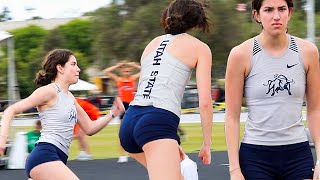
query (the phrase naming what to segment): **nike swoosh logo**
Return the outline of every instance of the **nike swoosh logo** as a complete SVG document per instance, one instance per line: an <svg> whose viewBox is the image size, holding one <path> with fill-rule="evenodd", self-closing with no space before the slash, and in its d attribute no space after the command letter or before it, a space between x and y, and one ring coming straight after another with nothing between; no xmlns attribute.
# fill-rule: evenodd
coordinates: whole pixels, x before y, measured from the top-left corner
<svg viewBox="0 0 320 180"><path fill-rule="evenodd" d="M292 65L288 65L287 63L287 68L291 68L297 65L299 63Z"/></svg>

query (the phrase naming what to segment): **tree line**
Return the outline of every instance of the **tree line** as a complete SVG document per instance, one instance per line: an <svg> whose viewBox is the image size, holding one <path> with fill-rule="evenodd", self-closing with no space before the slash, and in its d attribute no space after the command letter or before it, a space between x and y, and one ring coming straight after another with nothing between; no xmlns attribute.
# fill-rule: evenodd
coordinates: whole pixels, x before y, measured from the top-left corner
<svg viewBox="0 0 320 180"><path fill-rule="evenodd" d="M41 62L46 53L55 48L66 48L72 50L75 54L81 69L82 69L81 78L86 80L88 77L84 70L90 67L97 67L101 69L114 64L120 60L126 59L138 62L143 50L147 43L156 36L163 34L163 30L160 26L160 19L162 11L171 0L127 0L121 3L116 0L113 0L109 6L101 8L95 11L83 15L91 17L87 19L75 19L66 24L57 27L51 30L47 30L39 26L31 25L23 28L15 29L10 32L14 35L15 45L15 50L16 70L19 88L22 98L29 96L35 88L33 81L35 77L35 73L40 69ZM258 34L261 31L259 25L254 22L251 17L250 1L245 2L238 0L208 0L208 12L211 25L211 30L208 34L189 32L198 38L208 44L212 51L213 57L213 62L212 77L215 79L224 78L225 69L227 58L231 48L245 40ZM296 5L295 11L288 28L290 34L301 37L306 37L307 31L306 14L303 8L304 0L299 1L295 1ZM5 54L0 62L0 81L6 81L7 77L7 62ZM6 86L0 86L0 99L6 99ZM246 3L246 9L239 12L236 8L239 3ZM8 8L4 17L0 12L0 20L7 19L11 19L8 15ZM320 15L316 14L316 26L320 25ZM7 53L6 46L1 46L2 52ZM318 30L316 36L320 37L320 33ZM320 1L316 1L318 8Z"/></svg>

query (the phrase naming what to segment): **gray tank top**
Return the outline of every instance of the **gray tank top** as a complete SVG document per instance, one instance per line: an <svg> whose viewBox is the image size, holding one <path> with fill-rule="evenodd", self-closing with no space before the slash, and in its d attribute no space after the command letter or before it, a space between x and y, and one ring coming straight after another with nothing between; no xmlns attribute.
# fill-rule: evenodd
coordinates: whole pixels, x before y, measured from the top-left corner
<svg viewBox="0 0 320 180"><path fill-rule="evenodd" d="M38 142L45 142L53 144L61 150L67 155L69 154L69 148L73 135L73 130L74 126L77 121L77 113L74 101L68 94L63 93L59 87L55 84L54 84L57 89L58 99L56 104L52 107L44 111L39 113L40 118L42 126L41 135Z"/></svg>
<svg viewBox="0 0 320 180"><path fill-rule="evenodd" d="M134 99L129 105L152 106L170 111L174 113L180 117L181 109L181 103L186 85L190 79L192 72L192 70L185 64L171 55L166 49L169 43L175 38L180 35L171 35L167 34L162 36L162 39L158 47L154 52L149 54L145 59L141 61L141 73L138 86L137 92Z"/></svg>
<svg viewBox="0 0 320 180"><path fill-rule="evenodd" d="M295 37L289 35L289 43L287 51L279 57L274 57L264 50L258 41L257 37L253 38L253 56L251 64L251 70L248 76L246 77L244 90L248 108L249 111L246 123L244 136L242 142L251 144L264 145L281 145L292 144L307 141L302 115L302 106L304 101L306 85L306 74L303 63Z"/></svg>

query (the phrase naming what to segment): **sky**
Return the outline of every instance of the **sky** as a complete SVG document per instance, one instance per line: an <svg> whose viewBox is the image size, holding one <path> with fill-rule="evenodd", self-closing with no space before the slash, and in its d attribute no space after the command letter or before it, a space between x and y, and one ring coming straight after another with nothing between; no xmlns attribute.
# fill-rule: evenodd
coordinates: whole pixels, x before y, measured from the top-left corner
<svg viewBox="0 0 320 180"><path fill-rule="evenodd" d="M39 16L45 19L54 18L78 17L85 13L83 12L93 11L101 7L107 6L112 0L0 0L0 12L2 13L4 7L8 7L10 12L10 16L13 21L22 21L28 19L35 16ZM29 11L25 9L34 9Z"/></svg>

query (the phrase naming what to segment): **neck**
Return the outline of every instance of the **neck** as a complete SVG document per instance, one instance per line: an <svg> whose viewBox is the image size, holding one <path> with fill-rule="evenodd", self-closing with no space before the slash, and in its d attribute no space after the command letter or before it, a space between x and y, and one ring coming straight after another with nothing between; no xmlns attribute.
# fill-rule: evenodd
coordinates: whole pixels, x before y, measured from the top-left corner
<svg viewBox="0 0 320 180"><path fill-rule="evenodd" d="M263 47L268 49L271 48L271 49L280 50L287 47L288 46L288 42L287 33L276 36L270 36L269 34L262 32L260 35L260 42L263 46Z"/></svg>
<svg viewBox="0 0 320 180"><path fill-rule="evenodd" d="M57 80L57 79L52 83L54 83L60 88L62 92L67 93L68 93L69 89L68 91L70 85L66 83L61 81L62 80Z"/></svg>

